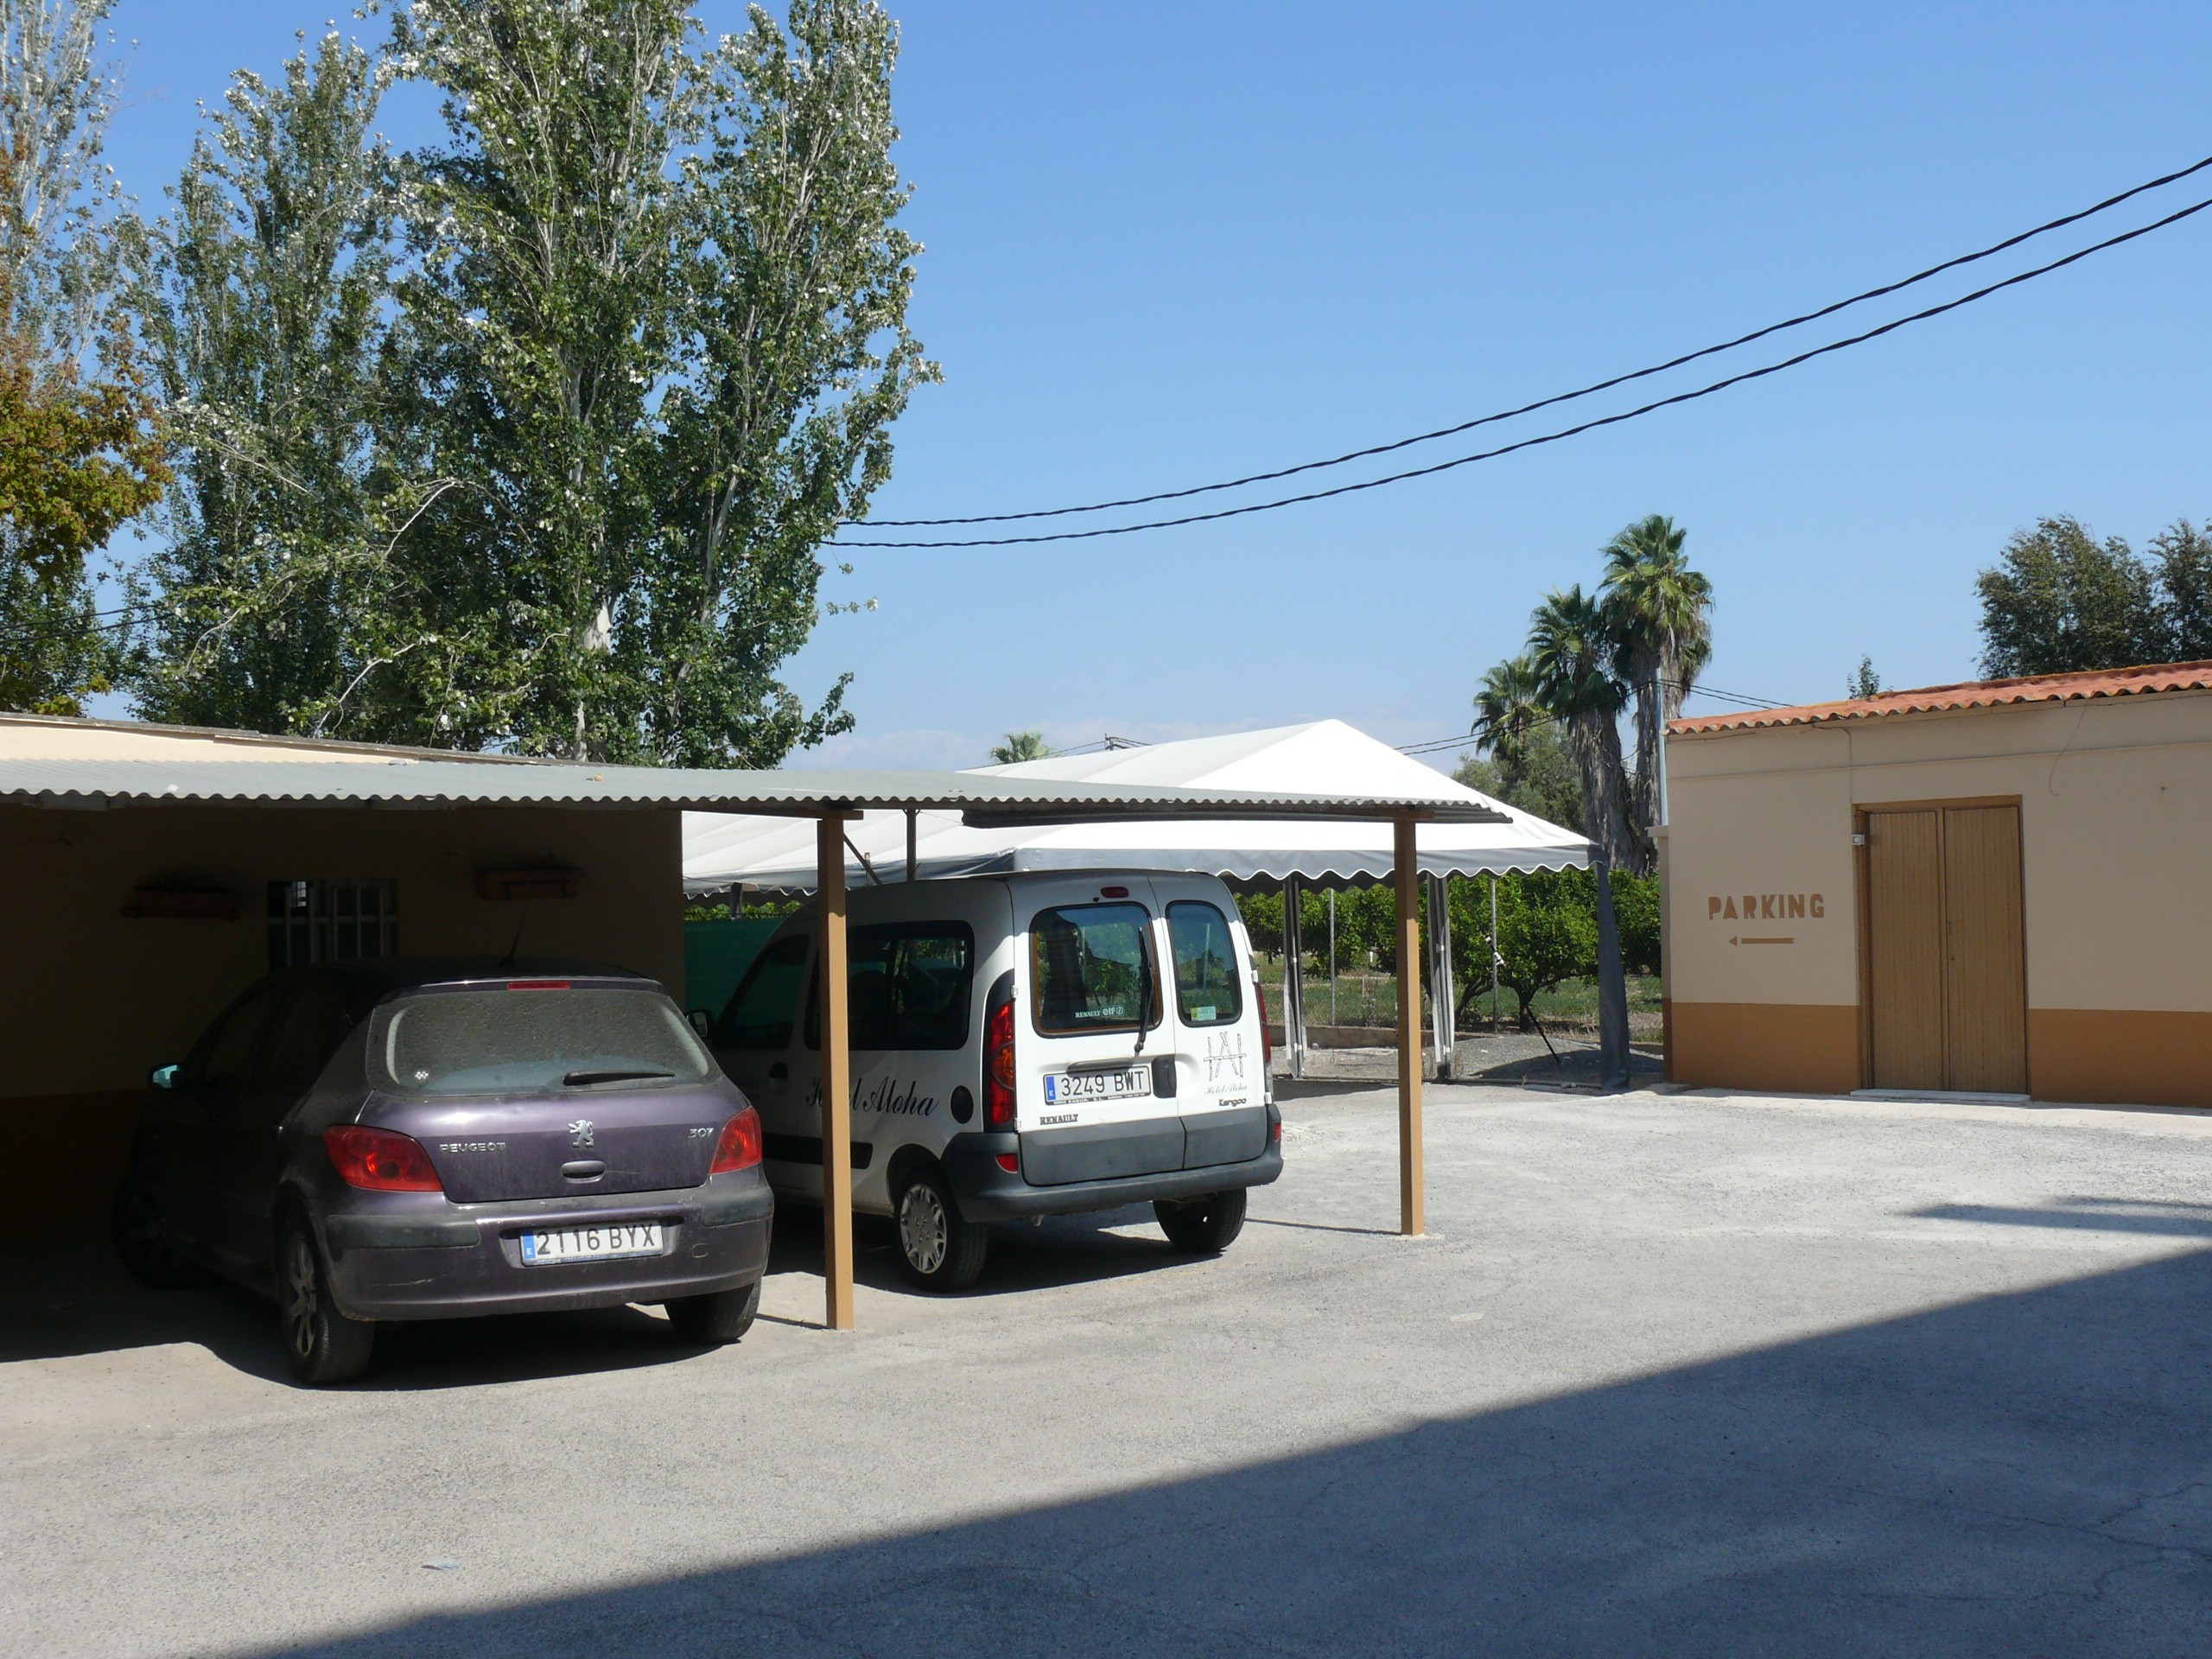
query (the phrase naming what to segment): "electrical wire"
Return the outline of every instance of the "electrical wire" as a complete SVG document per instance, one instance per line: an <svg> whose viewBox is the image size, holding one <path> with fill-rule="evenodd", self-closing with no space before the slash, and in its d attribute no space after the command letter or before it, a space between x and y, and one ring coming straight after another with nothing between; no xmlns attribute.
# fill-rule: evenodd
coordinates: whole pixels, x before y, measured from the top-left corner
<svg viewBox="0 0 2212 1659"><path fill-rule="evenodd" d="M1858 345L1957 309L2176 224L2212 207L2210 197L2166 216L1957 297L1854 334L1697 388L1541 435L1421 467L1272 500L1130 524L1008 537L891 541L839 541L829 544L836 548L953 549L1030 544L1109 537L1221 520L1351 494L1436 474L1633 420L1666 408L1689 403Z"/></svg>
<svg viewBox="0 0 2212 1659"><path fill-rule="evenodd" d="M1567 403L1716 355L1902 290L2111 209L2135 197L2212 168L2212 156L2164 175L1976 251L1950 258L1912 275L1713 345L1569 391L1462 423L1327 458L1219 482L1075 506L985 515L927 518L845 520L844 524L874 528L948 526L1006 522L1087 513L1176 499L1273 480L1389 453Z"/></svg>

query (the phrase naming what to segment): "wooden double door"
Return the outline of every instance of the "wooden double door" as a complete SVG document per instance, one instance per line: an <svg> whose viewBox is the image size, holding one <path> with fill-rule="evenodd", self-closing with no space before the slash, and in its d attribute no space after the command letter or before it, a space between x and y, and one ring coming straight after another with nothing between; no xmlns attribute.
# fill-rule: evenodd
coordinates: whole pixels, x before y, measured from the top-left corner
<svg viewBox="0 0 2212 1659"><path fill-rule="evenodd" d="M2023 1094L2028 1090L2022 862L2018 804L1973 803L1863 809L1865 1055L1868 1083L1876 1088Z"/></svg>

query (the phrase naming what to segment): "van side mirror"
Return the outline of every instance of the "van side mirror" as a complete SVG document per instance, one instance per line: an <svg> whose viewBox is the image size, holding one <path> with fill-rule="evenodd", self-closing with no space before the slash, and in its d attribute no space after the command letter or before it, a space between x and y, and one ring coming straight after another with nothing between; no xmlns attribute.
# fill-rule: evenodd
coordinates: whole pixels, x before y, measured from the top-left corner
<svg viewBox="0 0 2212 1659"><path fill-rule="evenodd" d="M170 1090L179 1087L181 1067L178 1064L172 1063L156 1066L150 1071L148 1080L149 1086L157 1090Z"/></svg>
<svg viewBox="0 0 2212 1659"><path fill-rule="evenodd" d="M702 1039L712 1043L714 1017L712 1012L704 1008L696 1007L689 1010L687 1015L689 1022Z"/></svg>

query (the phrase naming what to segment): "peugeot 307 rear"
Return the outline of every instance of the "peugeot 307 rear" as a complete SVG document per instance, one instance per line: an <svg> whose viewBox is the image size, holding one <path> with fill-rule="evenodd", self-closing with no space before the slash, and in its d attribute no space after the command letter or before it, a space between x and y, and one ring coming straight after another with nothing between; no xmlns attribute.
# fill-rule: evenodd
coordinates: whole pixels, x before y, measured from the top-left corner
<svg viewBox="0 0 2212 1659"><path fill-rule="evenodd" d="M751 1323L765 1267L772 1202L761 1174L759 1119L658 984L601 970L499 972L353 964L277 975L234 1004L183 1063L155 1074L165 1096L142 1130L116 1214L118 1245L139 1276L159 1281L204 1265L276 1292L294 1368L308 1381L334 1381L365 1366L376 1321L663 1302L679 1336L696 1341L732 1341ZM211 1166L208 1145L232 1147Z"/></svg>

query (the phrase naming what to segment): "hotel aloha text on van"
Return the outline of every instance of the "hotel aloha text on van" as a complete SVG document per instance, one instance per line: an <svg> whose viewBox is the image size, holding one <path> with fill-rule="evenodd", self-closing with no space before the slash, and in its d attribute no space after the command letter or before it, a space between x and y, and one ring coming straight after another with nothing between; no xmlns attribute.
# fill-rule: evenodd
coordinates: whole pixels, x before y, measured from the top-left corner
<svg viewBox="0 0 2212 1659"><path fill-rule="evenodd" d="M893 1217L907 1274L929 1288L957 1289L973 1282L983 1267L989 1222L1152 1204L1170 1241L1188 1250L1219 1251L1242 1228L1247 1188L1274 1179L1282 1166L1264 1022L1249 943L1227 887L1213 875L1087 870L944 880L858 888L848 896L854 1207ZM820 1041L814 915L803 910L779 929L711 1024L714 1050L764 1121L766 1171L780 1197L821 1202Z"/></svg>

